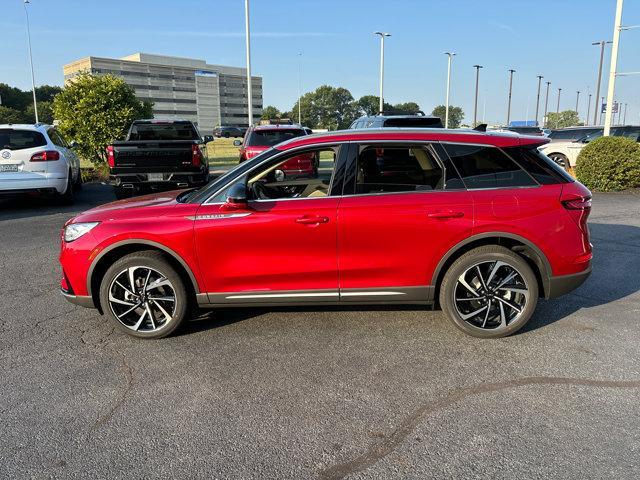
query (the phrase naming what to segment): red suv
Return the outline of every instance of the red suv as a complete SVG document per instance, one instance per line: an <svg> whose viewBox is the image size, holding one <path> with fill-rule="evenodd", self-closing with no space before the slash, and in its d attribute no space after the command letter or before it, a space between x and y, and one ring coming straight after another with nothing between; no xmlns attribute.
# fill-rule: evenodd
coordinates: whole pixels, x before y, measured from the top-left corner
<svg viewBox="0 0 640 480"><path fill-rule="evenodd" d="M307 129L299 125L287 124L270 124L252 127L248 129L242 142L237 140L233 142L235 146L240 146L239 154L241 163L247 160L278 144L296 137L307 135ZM311 175L317 173L319 158L311 154L301 154L291 159L279 167L278 176L282 178L293 178Z"/></svg>
<svg viewBox="0 0 640 480"><path fill-rule="evenodd" d="M388 304L439 304L452 322L463 331L477 337L501 337L517 331L532 317L539 297L554 298L577 288L590 274L592 253L586 221L591 207L591 193L536 149L546 138L442 129L384 130L376 131L353 130L296 138L267 150L197 190L168 192L111 203L85 212L67 222L61 235L62 291L69 301L105 312L120 329L138 337L155 338L169 335L184 321L193 307L209 308L237 306ZM317 172L293 180L275 174L291 159L304 154L320 158Z"/></svg>

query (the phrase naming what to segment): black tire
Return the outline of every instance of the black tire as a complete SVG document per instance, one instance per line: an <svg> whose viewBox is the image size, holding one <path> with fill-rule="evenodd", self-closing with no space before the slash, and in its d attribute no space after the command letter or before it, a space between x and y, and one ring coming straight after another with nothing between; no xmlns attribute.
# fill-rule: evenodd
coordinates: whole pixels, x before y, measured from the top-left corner
<svg viewBox="0 0 640 480"><path fill-rule="evenodd" d="M147 250L132 253L121 258L112 264L103 277L100 286L100 300L103 310L113 323L120 331L139 338L152 339L162 338L170 335L176 331L188 315L191 303L183 281L180 275L161 252ZM137 268L133 271L143 274L140 278L144 277L144 272L150 269L157 274L169 281L170 287L157 287L173 292L169 293L163 290L153 290L158 295L174 296L174 302L167 302L163 300L165 311L171 315L169 320L152 300L146 302L152 310L151 316L155 322L150 321L146 312L147 307L143 305L132 311L130 316L137 318L141 311L146 318L136 331L135 325L125 325L126 320L130 317L123 316L121 322L116 313L116 307L125 311L130 306L111 302L109 294L110 288L119 289L115 280L122 277L132 266ZM125 282L124 286L131 289L131 284ZM154 328L147 328L152 324ZM134 303L138 300L129 300ZM151 298L151 293L146 294ZM169 306L173 304L173 309Z"/></svg>
<svg viewBox="0 0 640 480"><path fill-rule="evenodd" d="M569 168L569 163L568 159L564 154L560 153L552 153L548 155L550 159L551 159L560 166L565 169Z"/></svg>
<svg viewBox="0 0 640 480"><path fill-rule="evenodd" d="M61 194L57 194L56 198L58 203L62 205L72 205L74 202L74 188L72 176L72 172L70 170L68 173L67 183L66 187L65 192Z"/></svg>
<svg viewBox="0 0 640 480"><path fill-rule="evenodd" d="M74 183L74 188L76 192L82 190L83 184L81 171L79 171L78 174L76 181Z"/></svg>
<svg viewBox="0 0 640 480"><path fill-rule="evenodd" d="M125 189L121 187L115 186L114 187L114 194L117 200L125 199L129 198L133 196L133 189Z"/></svg>
<svg viewBox="0 0 640 480"><path fill-rule="evenodd" d="M538 297L538 284L536 276L527 261L507 248L495 245L477 247L464 254L453 263L446 272L440 289L439 302L446 316L461 330L469 335L480 338L499 338L513 334L521 328L529 321L535 310ZM512 280L500 286L500 281L508 277L515 271L516 273ZM474 312L481 312L467 319L462 318L465 314L469 315ZM460 309L468 309L464 314ZM491 275L497 264L496 271ZM464 286L465 282L471 289Z"/></svg>

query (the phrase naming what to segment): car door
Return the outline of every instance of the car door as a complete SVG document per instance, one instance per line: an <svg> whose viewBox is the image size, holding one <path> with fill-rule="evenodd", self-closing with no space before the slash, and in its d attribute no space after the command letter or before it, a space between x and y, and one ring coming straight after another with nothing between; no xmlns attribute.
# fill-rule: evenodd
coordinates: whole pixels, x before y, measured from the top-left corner
<svg viewBox="0 0 640 480"><path fill-rule="evenodd" d="M369 143L353 143L349 158L343 198L339 206L338 219L338 260L341 301L418 302L431 300L434 289L433 273L440 258L454 245L471 234L473 223L473 207L471 198L453 169L440 158L438 145L425 143L401 144Z"/></svg>
<svg viewBox="0 0 640 480"><path fill-rule="evenodd" d="M337 208L341 198L332 191L333 182L340 185L336 192L340 191L342 179L334 175L340 154L340 146L318 148L309 148L275 156L235 181L247 184L250 197L245 208L230 210L224 202L225 189L199 208L194 223L195 243L201 271L211 303L220 304L248 303L269 304L299 302L338 301L337 244ZM316 154L320 156L320 168L301 177L289 178L279 167L302 153Z"/></svg>

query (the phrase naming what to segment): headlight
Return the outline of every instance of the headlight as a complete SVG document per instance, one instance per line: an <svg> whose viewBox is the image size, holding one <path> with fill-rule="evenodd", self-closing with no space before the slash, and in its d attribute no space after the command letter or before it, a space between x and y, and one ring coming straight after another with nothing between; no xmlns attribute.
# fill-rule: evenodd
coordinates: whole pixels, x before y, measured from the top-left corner
<svg viewBox="0 0 640 480"><path fill-rule="evenodd" d="M67 242L71 242L79 238L84 235L100 223L98 222L87 222L85 223L74 223L70 224L65 227L64 236L64 240Z"/></svg>

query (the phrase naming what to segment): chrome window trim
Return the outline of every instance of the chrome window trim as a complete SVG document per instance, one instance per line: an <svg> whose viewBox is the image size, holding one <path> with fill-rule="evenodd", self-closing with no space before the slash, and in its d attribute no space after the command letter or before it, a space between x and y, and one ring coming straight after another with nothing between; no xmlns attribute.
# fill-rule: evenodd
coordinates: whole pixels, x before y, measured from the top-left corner
<svg viewBox="0 0 640 480"><path fill-rule="evenodd" d="M285 150L282 151L264 160L258 164L251 170L242 175L243 176L260 167L264 164L273 160L276 160L282 156L301 150L315 149L317 147L324 147L331 146L340 148L349 142L334 142L325 142L314 144L306 145ZM229 180L225 185L221 187L208 197L201 205L213 205L225 202L209 202L209 200L216 196L233 183L238 180L238 175ZM335 168L333 169L329 190L330 192L335 174ZM268 201L278 201L295 200L293 199L276 199L272 200L265 200ZM314 198L328 198L329 194L327 197L311 197ZM331 198L335 198L339 196L334 196ZM308 197L304 197L303 199L308 199ZM251 200L254 201L261 201L259 200ZM335 162L337 164L337 157Z"/></svg>

